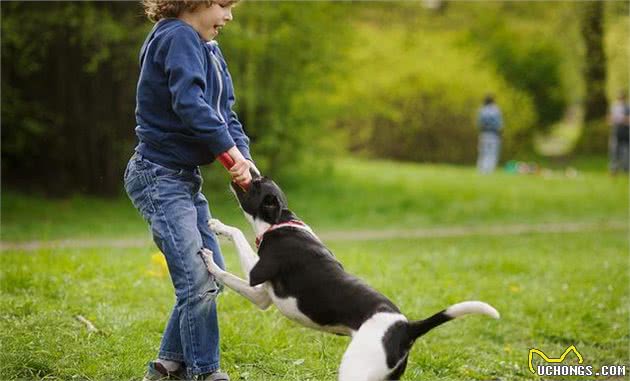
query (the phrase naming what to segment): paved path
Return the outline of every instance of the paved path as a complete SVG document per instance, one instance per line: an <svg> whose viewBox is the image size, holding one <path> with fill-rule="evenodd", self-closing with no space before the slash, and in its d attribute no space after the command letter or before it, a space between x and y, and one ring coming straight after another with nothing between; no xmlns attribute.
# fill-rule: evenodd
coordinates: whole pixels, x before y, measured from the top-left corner
<svg viewBox="0 0 630 381"><path fill-rule="evenodd" d="M446 237L514 235L538 233L566 233L604 231L628 231L628 222L612 221L610 222L586 222L535 224L500 225L475 227L467 226L456 227L458 226L432 228L402 229L364 230L330 231L316 232L323 241L362 241L392 239L414 239ZM153 246L150 237L116 239L74 239L47 241L10 242L0 242L0 251L11 250L20 250L31 251L43 249L80 248L110 247L115 248L132 248Z"/></svg>

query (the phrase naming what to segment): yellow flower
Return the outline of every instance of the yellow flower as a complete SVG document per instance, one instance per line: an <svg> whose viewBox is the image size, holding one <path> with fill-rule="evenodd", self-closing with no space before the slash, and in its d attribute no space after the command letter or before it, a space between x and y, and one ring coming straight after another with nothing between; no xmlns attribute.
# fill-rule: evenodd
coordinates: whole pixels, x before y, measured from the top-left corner
<svg viewBox="0 0 630 381"><path fill-rule="evenodd" d="M161 278L168 274L168 269L166 261L164 256L161 252L157 252L151 256L151 269L147 271L149 275L152 276Z"/></svg>

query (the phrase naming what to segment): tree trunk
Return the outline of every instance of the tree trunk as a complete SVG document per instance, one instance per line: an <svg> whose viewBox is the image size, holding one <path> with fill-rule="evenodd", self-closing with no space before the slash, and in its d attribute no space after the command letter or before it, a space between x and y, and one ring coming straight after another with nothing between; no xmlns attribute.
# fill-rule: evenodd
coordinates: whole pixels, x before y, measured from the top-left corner
<svg viewBox="0 0 630 381"><path fill-rule="evenodd" d="M605 118L608 109L605 89L606 79L606 58L604 50L604 41L603 14L604 2L598 1L580 3L581 9L581 32L585 47L584 77L586 92L584 105L585 107L585 122L587 123Z"/></svg>

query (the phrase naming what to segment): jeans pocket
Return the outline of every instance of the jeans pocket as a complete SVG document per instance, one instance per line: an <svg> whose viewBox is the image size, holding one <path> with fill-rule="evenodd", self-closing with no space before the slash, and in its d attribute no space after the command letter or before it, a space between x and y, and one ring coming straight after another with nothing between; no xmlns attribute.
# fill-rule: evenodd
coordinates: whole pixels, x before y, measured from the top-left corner
<svg viewBox="0 0 630 381"><path fill-rule="evenodd" d="M223 289L222 285L218 282L216 280L212 275L209 281L208 288L202 292L199 296L200 298L209 300L210 301L214 300Z"/></svg>
<svg viewBox="0 0 630 381"><path fill-rule="evenodd" d="M146 174L142 172L136 172L130 171L125 182L125 188L129 198L134 206L142 215L145 220L150 221L151 216L155 213L155 207L150 193L151 189L151 183L147 179Z"/></svg>

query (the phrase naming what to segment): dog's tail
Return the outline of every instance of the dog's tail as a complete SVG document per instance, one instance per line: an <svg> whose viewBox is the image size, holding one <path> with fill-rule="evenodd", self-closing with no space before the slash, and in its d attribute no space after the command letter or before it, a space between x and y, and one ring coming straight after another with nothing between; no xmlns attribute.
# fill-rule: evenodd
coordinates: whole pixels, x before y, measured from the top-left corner
<svg viewBox="0 0 630 381"><path fill-rule="evenodd" d="M409 323L409 335L412 340L414 340L436 327L444 323L464 315L471 314L482 314L487 315L495 319L499 319L500 315L496 309L488 304L480 301L465 301L451 306L446 309L439 312L424 320L413 321Z"/></svg>

